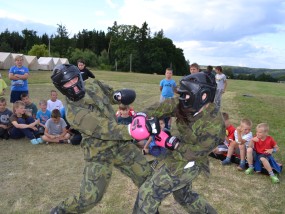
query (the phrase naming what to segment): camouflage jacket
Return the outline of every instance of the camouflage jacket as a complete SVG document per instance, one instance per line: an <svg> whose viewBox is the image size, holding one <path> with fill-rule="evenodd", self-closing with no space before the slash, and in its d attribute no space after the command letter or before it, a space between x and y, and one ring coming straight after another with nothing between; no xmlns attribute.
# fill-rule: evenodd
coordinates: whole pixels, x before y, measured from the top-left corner
<svg viewBox="0 0 285 214"><path fill-rule="evenodd" d="M102 140L113 141L121 141L119 140L127 141L132 139L128 132L126 125L121 125L117 124L115 113L112 104L118 104L113 98L113 94L114 92L112 88L95 79L89 79L85 81L85 88L86 92L84 98L78 101L74 102L68 99L66 100L67 106L67 119L71 126L73 128L80 131L85 137L90 137Z"/></svg>
<svg viewBox="0 0 285 214"><path fill-rule="evenodd" d="M212 103L201 112L193 117L192 115L190 124L182 123L176 123L178 133L175 133L175 130L172 130L172 135L177 135L181 141L180 145L176 150L172 152L168 152L163 161L167 164L168 168L170 168L173 173L181 173L184 167L188 162L193 161L208 173L209 172L208 159L208 155L217 145L223 141L225 134L225 128L221 113L216 114L212 114L216 105ZM154 104L143 111L148 115L151 116L161 117L166 116L175 116L176 109L179 101L177 97L172 99L169 99L161 103Z"/></svg>

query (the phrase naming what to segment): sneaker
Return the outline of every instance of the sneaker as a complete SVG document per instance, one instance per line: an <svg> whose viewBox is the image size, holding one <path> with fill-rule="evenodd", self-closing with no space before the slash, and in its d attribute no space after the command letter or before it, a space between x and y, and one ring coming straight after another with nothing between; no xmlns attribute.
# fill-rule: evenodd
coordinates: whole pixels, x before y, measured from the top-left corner
<svg viewBox="0 0 285 214"><path fill-rule="evenodd" d="M274 176L270 176L272 183L275 184L280 182L277 176L275 174Z"/></svg>
<svg viewBox="0 0 285 214"><path fill-rule="evenodd" d="M246 176L247 175L253 174L254 170L255 169L251 167L249 168L245 171Z"/></svg>
<svg viewBox="0 0 285 214"><path fill-rule="evenodd" d="M241 164L236 168L240 171L244 171L246 168L245 163Z"/></svg>
<svg viewBox="0 0 285 214"><path fill-rule="evenodd" d="M222 165L227 165L231 164L231 161L229 159L225 159L222 161Z"/></svg>
<svg viewBox="0 0 285 214"><path fill-rule="evenodd" d="M34 145L36 145L40 143L36 140L38 139L32 139L30 142Z"/></svg>
<svg viewBox="0 0 285 214"><path fill-rule="evenodd" d="M39 144L43 143L43 140L40 138L38 138L36 139Z"/></svg>

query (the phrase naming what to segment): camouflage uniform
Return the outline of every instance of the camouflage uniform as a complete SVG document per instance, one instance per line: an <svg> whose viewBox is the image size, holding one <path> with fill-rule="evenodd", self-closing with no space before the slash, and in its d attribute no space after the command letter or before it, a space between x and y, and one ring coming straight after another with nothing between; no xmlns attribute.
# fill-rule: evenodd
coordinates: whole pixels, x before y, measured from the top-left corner
<svg viewBox="0 0 285 214"><path fill-rule="evenodd" d="M161 202L168 194L173 193L175 200L181 204L189 213L216 213L216 211L201 197L196 193L192 191L192 180L196 178L201 171L205 171L207 175L209 174L208 155L223 139L225 131L224 123L221 114L213 114L215 106L212 102L208 107L198 114L194 116L189 116L190 122L189 124L183 123L177 123L177 128L179 132L174 134L182 140L179 146L174 152L169 151L167 155L163 158L159 159L156 166L154 165L154 172L153 176L149 177L145 183L140 187L133 213L136 214L149 214L156 213ZM146 114L159 117L166 116L175 116L174 114L178 105L178 98L174 98L159 104L154 105L145 110ZM193 166L192 167L184 168L188 162L192 162Z"/></svg>
<svg viewBox="0 0 285 214"><path fill-rule="evenodd" d="M83 99L76 102L71 101L67 99L67 119L70 123L72 128L80 131L83 135L83 139L81 146L84 150L85 166L83 174L84 174L81 184L79 195L68 198L63 201L57 206L61 213L79 213L86 212L97 204L102 198L111 178L113 166L117 167L120 171L130 177L137 186L140 186L151 172L150 167L143 155L131 141L131 137L128 133L127 126L117 124L115 114L111 104L116 104L112 96L114 91L110 87L95 79L90 79L85 82L86 93Z"/></svg>

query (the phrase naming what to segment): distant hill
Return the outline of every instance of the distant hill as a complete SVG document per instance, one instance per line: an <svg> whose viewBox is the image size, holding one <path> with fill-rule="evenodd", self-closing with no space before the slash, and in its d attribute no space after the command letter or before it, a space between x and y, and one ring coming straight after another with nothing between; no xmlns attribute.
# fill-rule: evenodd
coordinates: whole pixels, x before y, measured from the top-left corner
<svg viewBox="0 0 285 214"><path fill-rule="evenodd" d="M37 31L37 35L42 35L45 33L48 35L56 34L57 26L52 26L34 22L29 21L25 22L20 21L12 19L6 18L0 18L0 32L4 32L7 29L11 32L15 31L20 33L25 29Z"/></svg>
<svg viewBox="0 0 285 214"><path fill-rule="evenodd" d="M268 74L275 78L278 78L285 75L285 69L276 69L258 68L250 68L246 67L232 66L222 66L224 69L224 67L231 68L234 75L243 74L254 74L256 77L262 74L263 73Z"/></svg>

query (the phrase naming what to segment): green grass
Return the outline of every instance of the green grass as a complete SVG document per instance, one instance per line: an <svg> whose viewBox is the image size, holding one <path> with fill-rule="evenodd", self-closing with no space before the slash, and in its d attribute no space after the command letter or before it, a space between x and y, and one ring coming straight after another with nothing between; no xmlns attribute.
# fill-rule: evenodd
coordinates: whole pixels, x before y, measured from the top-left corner
<svg viewBox="0 0 285 214"><path fill-rule="evenodd" d="M27 139L0 141L0 213L46 213L61 200L78 192L84 164L82 152L80 146L60 145L41 145L37 146L31 145ZM260 214L275 213L284 213L285 206L283 202L285 185L284 174L279 175L281 183L277 185L271 184L268 175L257 175L247 176L243 173L236 170L235 165L221 166L220 161L210 158L210 166L212 174L209 180L200 175L193 184L194 190L204 196L221 214L236 213L256 213ZM253 129L259 122L267 122L270 126L270 133L276 140L280 148L280 152L276 153L276 159L284 164L285 149L284 134L285 123L283 110L285 102L285 84L229 80L228 89L223 97L221 110L228 112L234 125L237 126L242 118L247 117L253 121ZM93 71L97 78L102 80L117 89L122 88L134 88L137 93L137 99L133 105L137 111L150 104L160 99L159 82L165 76L130 73L121 73L102 71ZM121 174L118 170L114 169L113 176L109 187L101 203L88 213L105 214L120 214L131 213L137 190L130 179ZM50 81L51 71L32 71L29 80L31 98L36 104L41 99L48 99L50 90L54 88ZM160 213L165 214L184 214L182 209L170 196L161 204ZM8 72L2 71L2 76L9 85L7 77ZM9 90L5 96L9 101ZM64 101L64 97L59 95L60 99ZM178 81L181 77L173 77ZM242 96L246 94L252 96Z"/></svg>

